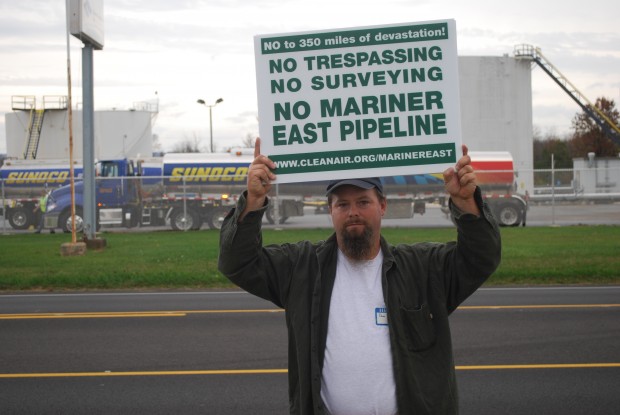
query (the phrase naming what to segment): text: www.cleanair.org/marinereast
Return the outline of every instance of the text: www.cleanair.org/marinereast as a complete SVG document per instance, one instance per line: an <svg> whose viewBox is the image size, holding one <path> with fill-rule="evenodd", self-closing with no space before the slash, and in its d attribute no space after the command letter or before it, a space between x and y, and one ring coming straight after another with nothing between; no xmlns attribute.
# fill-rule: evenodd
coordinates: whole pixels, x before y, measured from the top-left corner
<svg viewBox="0 0 620 415"><path fill-rule="evenodd" d="M277 169L281 172L324 171L348 169L355 169L389 167L407 165L415 165L451 162L455 160L454 147L430 145L431 146L419 146L414 150L398 151L389 152L382 149L378 151L360 150L333 152L316 154L309 157L302 154L274 156L272 157Z"/></svg>

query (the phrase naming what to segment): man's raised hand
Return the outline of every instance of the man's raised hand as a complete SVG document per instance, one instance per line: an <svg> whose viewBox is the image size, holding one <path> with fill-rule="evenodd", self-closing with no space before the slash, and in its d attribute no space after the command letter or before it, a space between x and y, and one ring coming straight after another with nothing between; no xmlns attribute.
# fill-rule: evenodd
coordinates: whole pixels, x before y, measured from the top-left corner
<svg viewBox="0 0 620 415"><path fill-rule="evenodd" d="M260 152L260 138L256 138L254 153L254 159L249 168L247 182L247 201L246 208L241 216L241 220L249 211L261 209L264 206L265 199L271 188L271 183L276 177L273 171L275 168L275 163Z"/></svg>
<svg viewBox="0 0 620 415"><path fill-rule="evenodd" d="M462 148L463 152L463 156L459 159L454 168L450 168L444 171L443 174L446 190L450 195L452 201L458 208L464 212L480 215L480 211L473 197L477 184L475 172L471 164L471 159L469 155L467 146L463 144Z"/></svg>

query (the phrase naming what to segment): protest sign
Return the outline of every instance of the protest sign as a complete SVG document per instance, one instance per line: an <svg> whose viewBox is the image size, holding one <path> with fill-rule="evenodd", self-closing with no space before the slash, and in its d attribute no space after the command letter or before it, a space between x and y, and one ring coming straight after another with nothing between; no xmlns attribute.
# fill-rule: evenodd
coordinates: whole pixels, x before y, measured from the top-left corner
<svg viewBox="0 0 620 415"><path fill-rule="evenodd" d="M458 72L455 20L438 21L284 34L255 36L255 50L261 151L276 163L277 182L282 183L357 177L405 175L440 172L455 164L461 154L461 143Z"/></svg>

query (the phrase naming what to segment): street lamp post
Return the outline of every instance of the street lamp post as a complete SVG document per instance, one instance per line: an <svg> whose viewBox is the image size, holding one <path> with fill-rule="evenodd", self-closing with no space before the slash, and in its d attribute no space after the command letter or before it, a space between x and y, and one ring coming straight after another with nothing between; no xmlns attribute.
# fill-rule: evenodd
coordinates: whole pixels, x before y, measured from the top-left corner
<svg viewBox="0 0 620 415"><path fill-rule="evenodd" d="M198 103L205 106L209 108L209 112L210 132L210 152L214 154L213 141L213 133L212 112L212 108L216 106L219 103L223 102L223 98L218 98L215 102L215 103L211 105L207 105L205 101L202 99L198 99L197 102Z"/></svg>

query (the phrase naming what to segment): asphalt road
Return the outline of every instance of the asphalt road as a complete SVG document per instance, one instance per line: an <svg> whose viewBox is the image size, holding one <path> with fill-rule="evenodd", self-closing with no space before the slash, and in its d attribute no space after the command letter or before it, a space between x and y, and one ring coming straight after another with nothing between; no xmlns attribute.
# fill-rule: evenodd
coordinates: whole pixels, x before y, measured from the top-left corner
<svg viewBox="0 0 620 415"><path fill-rule="evenodd" d="M268 303L242 292L160 292L156 293L97 293L0 295L0 414L287 414L286 336L283 313ZM620 286L609 287L503 288L478 290L451 318L462 414L616 414L620 405Z"/></svg>

